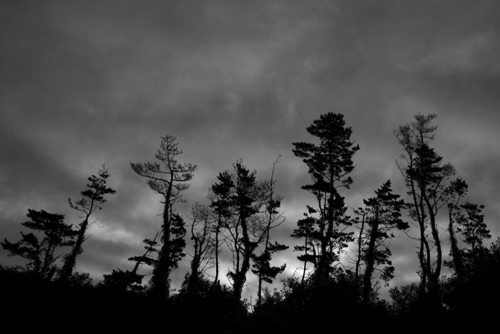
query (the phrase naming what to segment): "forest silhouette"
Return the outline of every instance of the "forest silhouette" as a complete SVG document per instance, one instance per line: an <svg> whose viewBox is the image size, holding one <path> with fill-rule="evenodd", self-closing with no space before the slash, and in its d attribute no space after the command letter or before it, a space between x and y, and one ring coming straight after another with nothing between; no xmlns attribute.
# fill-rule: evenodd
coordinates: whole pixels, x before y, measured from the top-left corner
<svg viewBox="0 0 500 334"><path fill-rule="evenodd" d="M484 221L483 206L469 199L467 182L458 177L455 168L441 157L432 145L437 128L432 122L437 116L417 114L409 123L399 126L393 133L403 153L397 163L401 178L386 181L363 201L363 206L350 211L343 194L355 181L351 176L354 169L353 157L359 149L342 114L330 112L322 115L306 128L311 137L311 142L293 142L293 154L308 167L309 184L296 185L297 190L309 192L316 201L303 204L304 215L297 221L286 221L295 226L290 238L296 245L291 249L273 239L273 230L285 221L281 195L276 192L275 168L281 161L274 161L270 179L258 179L256 172L249 170L241 159L234 162L230 170L221 171L208 191L206 204L194 203L189 217L183 216L176 208L197 169L196 165L178 161L182 152L175 136L163 135L153 161L130 163L131 168L161 199L163 211L156 235L144 240L144 252L130 258L132 270L115 269L94 285L88 274L75 271L79 256L84 252L88 227L96 210L105 209L105 204L117 192L106 184L110 174L104 165L93 175L77 200L69 199L69 207L83 215L79 224L64 223L65 215L29 209L18 240L5 239L0 243L9 256L23 258L24 265L0 267L2 328L17 332L46 331L54 333L85 333L149 331L168 332L269 333L273 332L302 333L314 331L363 330L393 332L411 329L425 331L488 327L492 324L500 295L500 238L490 243L491 235ZM380 298L379 289L395 277L390 242L396 235L413 239L417 246L418 282L390 288L389 299ZM285 251L292 251L303 265L299 275L285 276L286 263L274 264ZM172 289L172 274L183 260L190 260L190 268L179 291ZM250 305L242 296L248 275L255 275L257 287L256 304ZM228 284L221 282L221 253L232 258L232 267L227 274ZM402 194L396 194L391 186L403 182L406 191ZM268 285L278 280L282 288L271 290ZM348 250L355 261L347 263L344 256ZM450 245L449 254L444 254L444 244ZM144 273L149 271L151 275L147 281ZM451 274L443 275L444 266Z"/></svg>

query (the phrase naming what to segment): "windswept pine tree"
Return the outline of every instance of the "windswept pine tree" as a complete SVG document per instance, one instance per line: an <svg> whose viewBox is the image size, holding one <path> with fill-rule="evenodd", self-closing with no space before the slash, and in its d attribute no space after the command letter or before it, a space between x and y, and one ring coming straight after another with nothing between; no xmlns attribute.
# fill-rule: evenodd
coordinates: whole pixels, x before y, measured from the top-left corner
<svg viewBox="0 0 500 334"><path fill-rule="evenodd" d="M143 240L145 252L142 255L130 257L129 261L135 262L133 269L124 271L120 269L113 270L111 274L104 274L102 285L108 288L119 291L136 290L143 290L142 281L144 275L138 274L138 271L141 264L145 264L149 266L153 267L157 260L158 249L156 247L158 244L157 240L161 232L158 232L153 239L145 239Z"/></svg>
<svg viewBox="0 0 500 334"><path fill-rule="evenodd" d="M86 239L86 233L90 223L90 216L97 210L102 209L102 205L108 200L104 196L116 194L115 190L107 186L107 180L109 177L108 169L103 165L99 170L97 175L91 175L88 179L87 189L81 192L82 197L75 201L68 199L70 207L83 214L83 220L79 225L76 240L70 253L65 258L64 264L60 274L60 281L67 282L73 273L76 263L76 259L83 251L83 244Z"/></svg>
<svg viewBox="0 0 500 334"><path fill-rule="evenodd" d="M305 190L311 192L315 197L317 202L315 208L309 207L308 216L300 222L294 236L308 238L304 246L304 251L309 251L302 256L302 260L313 262L315 271L314 275L319 280L326 280L331 274L333 264L339 260L341 253L352 239L352 233L345 230L351 224L350 220L346 215L347 208L344 202L344 198L339 192L339 188L348 188L353 181L350 175L354 169L352 157L359 148L351 139L352 131L350 127L346 127L343 115L330 112L313 121L313 124L306 128L308 133L315 137L316 143L301 142L293 143L294 147L293 152L297 157L301 158L308 167L312 183L301 187Z"/></svg>
<svg viewBox="0 0 500 334"><path fill-rule="evenodd" d="M11 242L6 239L1 243L3 248L9 252L9 256L19 256L26 259L28 262L26 267L44 279L51 280L57 269L56 262L60 256L56 252L57 248L73 245L77 232L73 230L71 224L64 223L64 214L49 213L43 210L38 211L36 210L28 209L27 217L31 220L22 223L23 226L28 228L34 232L26 233L20 232L22 237L18 242ZM42 233L42 238L36 235Z"/></svg>
<svg viewBox="0 0 500 334"><path fill-rule="evenodd" d="M154 268L155 264L157 261L158 248L157 250L158 242L157 240L161 232L158 232L153 239L144 239L143 242L145 245L144 247L145 251L142 255L131 257L127 260L135 262L135 264L131 272L134 274L137 274L140 265L145 264Z"/></svg>
<svg viewBox="0 0 500 334"><path fill-rule="evenodd" d="M463 197L467 187L462 180L454 178L456 174L455 168L449 163L443 163L443 158L431 146L437 127L431 124L437 116L433 114L426 115L416 114L413 122L401 126L394 132L403 150L402 159L398 164L411 200L409 214L418 227L418 236L419 246L418 257L420 264L420 282L419 299L432 310L441 309L442 305L440 298L440 280L442 269L444 263L443 256L442 237L440 235L439 215L443 207L449 207L448 217L450 221L448 228L448 233L451 238L452 251L457 255L453 227L455 219L463 221L464 214L469 217L482 208L477 206L470 207L458 205L458 200ZM471 221L479 221L474 217ZM450 222L452 229L450 234ZM461 265L457 263L459 270Z"/></svg>
<svg viewBox="0 0 500 334"><path fill-rule="evenodd" d="M139 175L147 179L147 183L154 192L162 196L163 212L161 230L162 228L161 240L162 244L159 253L150 282L152 295L162 300L169 297L170 289L170 274L178 265L179 260L184 256L183 250L185 246L184 236L186 232L184 220L179 214L174 211L174 205L182 200L182 191L186 190L189 186L189 182L192 178L197 166L190 163L182 163L178 162L178 156L183 153L178 147L176 137L169 135L161 137L160 147L154 156L159 162L131 163L131 168Z"/></svg>

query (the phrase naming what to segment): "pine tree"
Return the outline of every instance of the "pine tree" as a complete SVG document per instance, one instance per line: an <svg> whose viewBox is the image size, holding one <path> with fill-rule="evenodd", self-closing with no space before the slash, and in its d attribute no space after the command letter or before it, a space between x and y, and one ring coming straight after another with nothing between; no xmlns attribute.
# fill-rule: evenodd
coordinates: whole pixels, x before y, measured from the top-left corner
<svg viewBox="0 0 500 334"><path fill-rule="evenodd" d="M323 115L307 128L308 132L318 140L318 144L301 142L293 143L294 147L293 152L296 156L302 159L307 166L313 183L301 187L305 190L310 191L316 198L317 202L316 217L307 221L313 223L301 225L311 229L311 231L303 231L301 235L308 235L310 244L313 244L316 249L315 272L315 277L320 280L326 280L330 275L333 263L339 260L342 251L352 239L352 233L345 231L345 227L352 225L345 213L347 208L344 202L344 197L339 193L338 188L348 188L352 182L350 175L354 168L352 157L360 147L350 140L352 132L351 128L345 126L343 115L330 112Z"/></svg>
<svg viewBox="0 0 500 334"><path fill-rule="evenodd" d="M19 256L28 260L27 268L44 278L50 280L56 271L56 267L55 263L59 257L56 253L57 248L73 245L76 234L71 225L64 223L64 215L61 214L49 213L43 210L38 211L36 210L28 209L27 217L31 219L21 224L43 236L41 240L33 233L26 233L20 232L22 237L18 242L12 243L6 239L1 243L3 248L9 252L9 256Z"/></svg>
<svg viewBox="0 0 500 334"><path fill-rule="evenodd" d="M174 205L182 200L181 193L189 187L188 183L192 178L197 166L190 163L180 163L177 161L178 157L183 151L179 149L175 136L167 135L161 138L160 147L154 157L160 162L131 163L131 168L139 175L146 178L149 186L154 192L162 196L163 210L161 246L159 253L150 282L152 295L161 300L168 298L170 291L170 274L177 266L180 259L184 256L183 249L185 245L184 237L186 230L185 231L184 221L180 215L174 212Z"/></svg>
<svg viewBox="0 0 500 334"><path fill-rule="evenodd" d="M140 265L144 263L149 266L154 267L157 261L157 255L159 250L156 247L158 244L157 240L161 232L158 232L153 239L144 239L143 242L145 244L144 249L146 250L143 255L131 257L127 260L135 262L134 268L132 269L132 273L136 274L138 270Z"/></svg>
<svg viewBox="0 0 500 334"><path fill-rule="evenodd" d="M449 163L442 163L443 158L437 154L430 144L434 138L437 127L430 125L436 117L433 113L427 116L419 114L414 116L414 122L401 126L395 131L395 135L402 147L404 153L402 157L404 164L398 163L399 168L403 176L411 200L410 217L417 223L419 230L419 249L418 256L420 263L420 298L428 303L431 309L441 309L439 283L443 262L442 248L437 217L441 208L449 203L454 196L450 190L452 183L451 177L456 174L454 167Z"/></svg>
<svg viewBox="0 0 500 334"><path fill-rule="evenodd" d="M366 207L361 210L367 230L364 236L365 241L361 243L362 251L362 257L366 266L363 277L363 301L365 304L369 303L372 292L372 278L375 270L378 265L385 265L382 276L382 280L390 280L393 276L394 269L390 260L391 253L386 243L394 236L394 230L406 230L410 225L401 219L401 211L405 206L404 201L400 199L399 195L393 194L390 181L386 181L380 188L375 191L376 196L363 201ZM364 237L360 235L360 238Z"/></svg>
<svg viewBox="0 0 500 334"><path fill-rule="evenodd" d="M242 161L237 161L234 165L234 170L233 179L234 187L231 198L231 204L233 215L228 225L228 231L231 236L231 243L233 255L233 269L227 275L232 281L234 297L239 300L241 298L243 287L246 281L246 275L250 268L252 256L263 236L262 232L261 223L257 214L262 204L262 190L260 189L256 180L256 173L249 170L243 165Z"/></svg>
<svg viewBox="0 0 500 334"><path fill-rule="evenodd" d="M107 195L112 195L116 193L115 190L107 186L107 180L109 177L108 169L103 165L99 170L97 176L91 175L88 179L87 189L81 192L82 197L76 201L68 199L70 207L82 213L83 213L83 221L79 224L76 241L70 253L66 256L63 267L60 274L60 278L63 282L67 282L72 274L75 266L77 256L83 252L83 244L86 239L85 235L90 223L89 220L91 215L97 210L102 209L102 205L107 201L105 197Z"/></svg>
<svg viewBox="0 0 500 334"><path fill-rule="evenodd" d="M307 263L312 263L316 269L318 264L317 259L317 251L316 247L314 235L315 235L314 227L316 224L317 218L313 217L312 214L316 213L316 210L308 206L308 213L304 213L304 218L297 221L297 229L294 230L291 237L304 240L303 244L294 246L294 251L302 252L304 253L298 256L297 255L297 259L304 262L303 273L302 272L301 284L305 284L304 283L306 279L307 267Z"/></svg>

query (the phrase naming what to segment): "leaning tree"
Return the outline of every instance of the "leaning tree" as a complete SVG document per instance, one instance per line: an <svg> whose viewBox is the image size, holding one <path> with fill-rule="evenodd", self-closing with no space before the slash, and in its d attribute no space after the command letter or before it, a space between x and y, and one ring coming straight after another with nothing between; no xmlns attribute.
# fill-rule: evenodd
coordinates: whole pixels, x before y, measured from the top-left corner
<svg viewBox="0 0 500 334"><path fill-rule="evenodd" d="M73 273L74 268L76 264L76 257L83 252L83 244L86 239L86 234L87 230L90 225L90 216L97 210L102 209L102 205L108 200L104 196L116 194L115 190L107 186L107 180L109 177L108 169L103 165L99 170L97 175L91 175L88 179L87 189L81 192L82 197L75 201L68 199L70 207L82 214L83 221L78 226L76 240L70 253L65 258L64 264L60 274L60 281L67 282Z"/></svg>

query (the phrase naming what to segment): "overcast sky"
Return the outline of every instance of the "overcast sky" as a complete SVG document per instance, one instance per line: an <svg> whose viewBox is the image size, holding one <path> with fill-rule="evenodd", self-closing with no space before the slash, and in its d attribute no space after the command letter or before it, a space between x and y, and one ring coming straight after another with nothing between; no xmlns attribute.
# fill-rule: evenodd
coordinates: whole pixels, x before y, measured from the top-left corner
<svg viewBox="0 0 500 334"><path fill-rule="evenodd" d="M392 132L400 125L411 122L414 114L436 113L438 130L434 145L441 156L456 167L459 175L469 182L471 201L485 204L486 220L494 235L500 235L499 185L500 181L500 3L496 1L331 1L327 0L205 1L67 1L28 1L2 0L0 6L0 237L16 241L29 208L65 214L68 222L79 222L67 203L67 197L77 199L91 175L104 163L110 170L109 184L118 191L97 214L82 255L77 259L77 268L98 280L115 268L130 269L134 265L126 259L141 252L143 239L153 237L161 223L159 198L130 167L130 162L152 161L162 135L175 135L184 154L179 159L199 165L191 186L184 194L188 202L178 209L184 212L197 201L203 202L218 173L229 168L239 158L261 178L269 177L273 161L281 154L281 163L277 166L278 190L284 197L286 223L273 233L285 242L308 204L314 204L313 198L299 187L309 182L306 166L292 154L292 142L313 140L305 129L322 114L331 111L343 114L360 149L356 154L352 188L343 192L348 205L355 208L388 178L403 196L402 179L395 162L402 153ZM417 262L415 245L404 236L392 244L397 285L416 279ZM294 261L296 254L290 251L279 260L288 262L287 274L292 274L300 264ZM0 249L0 265L19 263ZM180 266L173 280L181 281L187 270L187 263Z"/></svg>

